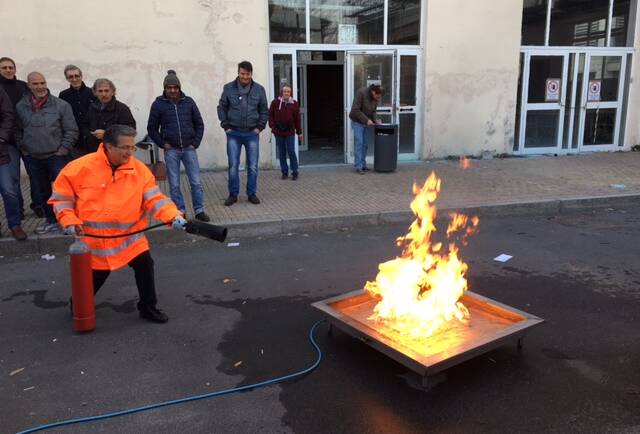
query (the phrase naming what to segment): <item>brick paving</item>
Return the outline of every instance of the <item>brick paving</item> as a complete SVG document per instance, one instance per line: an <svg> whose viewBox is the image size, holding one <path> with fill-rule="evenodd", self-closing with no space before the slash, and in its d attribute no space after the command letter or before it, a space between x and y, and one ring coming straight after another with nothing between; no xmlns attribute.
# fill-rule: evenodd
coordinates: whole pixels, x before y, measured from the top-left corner
<svg viewBox="0 0 640 434"><path fill-rule="evenodd" d="M247 202L246 195L242 193L239 202L231 207L222 206L227 194L227 171L210 171L202 173L206 210L214 222L228 224L319 217L342 216L400 211L408 211L412 196L412 182L422 183L433 169L442 180L442 191L437 203L439 207L451 208L533 202L562 199L616 196L624 194L640 194L640 152L617 152L574 156L514 158L483 160L471 160L469 169L462 169L458 161L448 160L400 164L394 173L380 173L370 172L363 176L356 174L350 166L301 168L299 181L281 180L279 170L260 170L258 182L258 195L263 203L257 206ZM23 227L31 235L39 221L28 209ZM182 176L183 192L192 216L186 177ZM26 178L22 186L25 199L29 204L28 184ZM3 218L2 223L2 237L10 237ZM160 182L161 190L168 193L168 183ZM241 192L246 187L244 174L241 178ZM5 215L0 205L0 215ZM616 183L625 187L615 188Z"/></svg>

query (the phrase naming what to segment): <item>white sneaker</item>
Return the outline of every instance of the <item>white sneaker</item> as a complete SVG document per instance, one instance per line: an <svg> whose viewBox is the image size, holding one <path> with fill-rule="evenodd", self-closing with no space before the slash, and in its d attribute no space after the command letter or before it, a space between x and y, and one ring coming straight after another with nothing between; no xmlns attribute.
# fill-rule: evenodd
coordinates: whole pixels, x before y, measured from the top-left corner
<svg viewBox="0 0 640 434"><path fill-rule="evenodd" d="M36 228L35 233L38 234L55 233L61 231L60 226L57 222L55 223L49 223L45 221L45 222L41 224Z"/></svg>

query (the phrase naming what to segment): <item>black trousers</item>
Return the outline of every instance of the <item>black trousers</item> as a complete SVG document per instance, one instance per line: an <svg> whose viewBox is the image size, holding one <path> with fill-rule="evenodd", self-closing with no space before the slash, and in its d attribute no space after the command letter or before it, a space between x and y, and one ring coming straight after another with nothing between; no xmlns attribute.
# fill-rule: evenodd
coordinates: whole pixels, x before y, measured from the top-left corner
<svg viewBox="0 0 640 434"><path fill-rule="evenodd" d="M155 308L157 302L155 286L154 269L154 262L148 250L133 258L128 264L134 271L136 283L138 290L140 299L137 305L139 311L147 308ZM93 278L94 294L96 294L103 285L110 274L110 270L93 270Z"/></svg>

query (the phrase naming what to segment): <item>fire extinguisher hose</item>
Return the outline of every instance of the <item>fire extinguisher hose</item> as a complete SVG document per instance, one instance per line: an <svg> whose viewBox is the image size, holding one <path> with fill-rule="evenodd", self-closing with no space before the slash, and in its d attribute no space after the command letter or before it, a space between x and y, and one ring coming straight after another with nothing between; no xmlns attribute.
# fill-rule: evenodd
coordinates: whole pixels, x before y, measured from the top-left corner
<svg viewBox="0 0 640 434"><path fill-rule="evenodd" d="M166 226L166 223L158 223L160 224L153 225L136 231L115 235L98 235L82 233L84 234L80 236L82 237L100 238L102 239L115 238L126 237L134 235L153 229L163 226Z"/></svg>
<svg viewBox="0 0 640 434"><path fill-rule="evenodd" d="M324 320L318 320L311 328L308 334L308 338L316 353L316 359L314 363L305 369L286 375L252 384L222 390L208 393L190 396L173 400L149 404L138 407L98 415L60 421L43 425L19 432L16 434L24 434L37 432L59 427L90 422L118 417L174 405L211 398L268 386L305 376L317 368L322 360L322 352L315 339L314 333L317 328Z"/></svg>

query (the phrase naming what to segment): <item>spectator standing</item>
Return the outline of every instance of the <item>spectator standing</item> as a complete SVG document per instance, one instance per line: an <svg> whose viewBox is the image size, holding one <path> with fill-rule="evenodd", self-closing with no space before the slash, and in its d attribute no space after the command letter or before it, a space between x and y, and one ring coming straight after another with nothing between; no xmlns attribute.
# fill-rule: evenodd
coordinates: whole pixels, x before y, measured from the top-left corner
<svg viewBox="0 0 640 434"><path fill-rule="evenodd" d="M369 170L366 165L366 158L368 147L366 133L368 127L380 123L376 115L377 106L379 102L384 94L384 88L379 85L373 84L368 87L364 87L356 91L349 116L354 135L354 148L355 153L354 164L357 173L362 174Z"/></svg>
<svg viewBox="0 0 640 434"><path fill-rule="evenodd" d="M4 90L0 87L0 193L2 197L8 226L14 238L20 241L26 240L27 236L21 226L22 220L22 208L20 202L20 187L19 170L20 158L18 150L14 145L10 144L15 124L15 113L13 105L9 97Z"/></svg>
<svg viewBox="0 0 640 434"><path fill-rule="evenodd" d="M13 105L14 112L19 101L26 95L30 94L26 82L16 78L16 65L13 59L6 57L0 57L0 86L8 95ZM22 127L19 117L16 116L13 133L8 140L9 148L9 152L17 152L17 144L22 133ZM44 218L44 203L36 203L37 196L30 185L31 208L37 217ZM18 179L20 179L20 161L12 159L10 163L12 170L16 170ZM24 202L19 185L18 189L21 218L24 218Z"/></svg>
<svg viewBox="0 0 640 434"><path fill-rule="evenodd" d="M147 127L147 131L152 140L164 149L165 160L167 167L171 198L179 210L184 214L186 206L180 188L180 163L184 165L189 182L195 218L205 222L211 221L209 217L204 211L204 194L200 179L200 169L196 149L200 146L204 132L204 123L198 108L194 100L182 92L181 84L175 71L169 70L163 82L164 91L162 95L157 97L151 107Z"/></svg>
<svg viewBox="0 0 640 434"><path fill-rule="evenodd" d="M243 61L238 64L238 75L236 79L224 85L217 109L220 124L227 136L228 174L228 185L229 195L224 202L225 206L230 206L237 202L240 187L239 168L241 149L244 144L245 150L247 174L247 185L246 190L249 202L256 205L260 203L257 193L257 186L259 151L259 134L266 126L268 119L268 104L264 87L259 84L252 79L253 68L251 62Z"/></svg>
<svg viewBox="0 0 640 434"><path fill-rule="evenodd" d="M76 123L80 127L85 124L85 118L91 104L96 101L93 91L84 84L82 72L79 67L69 64L64 69L65 78L70 84L69 88L64 90L59 93L59 98L67 102L71 105ZM72 149L71 154L71 158L76 158L87 153L84 143L84 136L80 134L77 142Z"/></svg>
<svg viewBox="0 0 640 434"><path fill-rule="evenodd" d="M292 180L298 180L298 162L295 150L295 135L297 134L301 143L303 139L300 120L299 103L292 96L292 88L288 85L283 85L279 96L271 102L269 110L269 125L276 139L276 144L283 180L288 179L288 174L289 168L287 164L287 155L289 158L292 175Z"/></svg>
<svg viewBox="0 0 640 434"><path fill-rule="evenodd" d="M92 88L97 101L91 104L86 116L83 127L81 125L84 143L87 153L95 152L103 139L104 132L109 126L117 124L129 126L134 129L136 128L136 123L128 106L116 99L116 88L114 84L111 80L104 78L99 78L94 83Z"/></svg>
<svg viewBox="0 0 640 434"><path fill-rule="evenodd" d="M44 208L46 221L36 228L36 233L41 234L58 231L59 229L52 207L46 202L52 194L51 185L68 161L70 152L78 136L78 130L71 106L66 102L50 94L44 75L38 72L31 72L28 76L27 84L31 93L21 99L17 106L17 113L22 123L23 129L23 134L19 145L28 169L32 190L37 196L37 203L44 203Z"/></svg>

